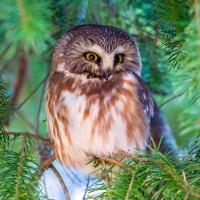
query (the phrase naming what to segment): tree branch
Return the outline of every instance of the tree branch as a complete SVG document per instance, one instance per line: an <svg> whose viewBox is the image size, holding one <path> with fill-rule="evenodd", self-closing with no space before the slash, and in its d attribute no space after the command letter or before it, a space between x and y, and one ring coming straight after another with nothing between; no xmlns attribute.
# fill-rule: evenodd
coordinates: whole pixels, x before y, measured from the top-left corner
<svg viewBox="0 0 200 200"><path fill-rule="evenodd" d="M51 148L52 146L52 144L50 140L51 139L45 138L37 134L35 134L27 132L0 132L0 136L2 134L7 134L12 135L16 137L20 136L27 137L25 136L30 137L34 139L50 146Z"/></svg>
<svg viewBox="0 0 200 200"><path fill-rule="evenodd" d="M24 52L22 48L20 53L19 51L19 67L18 76L16 82L14 91L12 99L12 104L15 105L20 94L23 87L27 72L28 65L28 61L27 60Z"/></svg>
<svg viewBox="0 0 200 200"><path fill-rule="evenodd" d="M68 189L67 188L63 179L60 174L57 170L53 165L54 164L50 164L49 168L51 169L57 178L60 183L61 186L63 190L65 197L66 200L71 200Z"/></svg>
<svg viewBox="0 0 200 200"><path fill-rule="evenodd" d="M1 60L8 51L12 45L11 41L9 44L8 42L8 44L5 48L0 54L0 58Z"/></svg>
<svg viewBox="0 0 200 200"><path fill-rule="evenodd" d="M176 95L170 98L160 105L159 104L159 108L163 107L164 106L168 103L177 98L185 94L184 93L184 92L181 93Z"/></svg>
<svg viewBox="0 0 200 200"><path fill-rule="evenodd" d="M46 80L47 79L49 74L47 74L43 80L37 85L35 89L33 89L33 91L19 104L15 109L16 112L18 110L31 98L42 85Z"/></svg>
<svg viewBox="0 0 200 200"><path fill-rule="evenodd" d="M90 177L88 175L87 182L85 190L83 197L83 200L86 200L86 196L88 191L90 181Z"/></svg>
<svg viewBox="0 0 200 200"><path fill-rule="evenodd" d="M53 155L52 155L47 159L45 160L41 163L39 173L38 173L41 178L44 173L45 171L46 170L51 167L49 166L52 165L52 164L56 158L54 153Z"/></svg>
<svg viewBox="0 0 200 200"><path fill-rule="evenodd" d="M0 70L0 74L3 74L4 72L7 68L8 66L9 68L9 64L18 56L16 54L14 55L4 63L5 64L0 65L1 66Z"/></svg>
<svg viewBox="0 0 200 200"><path fill-rule="evenodd" d="M30 128L35 132L37 133L37 130L35 126L34 127L34 123L33 125L29 120L22 112L18 111L17 110L16 114L19 118L20 119Z"/></svg>
<svg viewBox="0 0 200 200"><path fill-rule="evenodd" d="M41 96L40 96L38 108L36 118L36 130L37 130L36 132L38 135L39 131L40 125L39 127L40 119L40 115L42 108L42 102L45 92L46 85L47 81L47 79L45 79L44 84L42 90Z"/></svg>
<svg viewBox="0 0 200 200"><path fill-rule="evenodd" d="M51 164L52 164L55 159L56 159L55 154L52 155L46 160L41 164L41 169L48 169Z"/></svg>
<svg viewBox="0 0 200 200"><path fill-rule="evenodd" d="M99 159L114 165L119 167L123 169L124 169L123 165L122 165L121 161L111 158L107 157L100 157ZM134 171L130 168L124 168L128 171L131 172ZM122 154L117 154L120 155Z"/></svg>

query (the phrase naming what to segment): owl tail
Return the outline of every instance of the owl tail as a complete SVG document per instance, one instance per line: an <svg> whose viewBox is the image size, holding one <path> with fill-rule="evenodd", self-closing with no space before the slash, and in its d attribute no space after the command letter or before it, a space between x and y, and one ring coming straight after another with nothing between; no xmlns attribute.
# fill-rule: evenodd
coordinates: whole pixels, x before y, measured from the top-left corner
<svg viewBox="0 0 200 200"><path fill-rule="evenodd" d="M157 105L155 101L154 102L154 115L152 119L151 120L151 139L152 137L151 145L149 146L153 147L154 145L158 148L161 153L166 153L172 155L178 154L177 153L177 147L176 142L171 129L163 113L159 107Z"/></svg>

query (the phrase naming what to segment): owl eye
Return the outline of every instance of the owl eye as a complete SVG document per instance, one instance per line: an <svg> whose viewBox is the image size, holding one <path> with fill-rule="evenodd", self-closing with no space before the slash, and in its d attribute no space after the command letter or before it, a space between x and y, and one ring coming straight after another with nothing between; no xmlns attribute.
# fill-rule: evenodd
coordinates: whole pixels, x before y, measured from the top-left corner
<svg viewBox="0 0 200 200"><path fill-rule="evenodd" d="M115 55L114 61L116 63L114 64L123 63L124 57L124 55L122 54L119 54Z"/></svg>
<svg viewBox="0 0 200 200"><path fill-rule="evenodd" d="M99 60L99 56L97 54L90 52L88 52L84 54L84 56L87 61L97 62Z"/></svg>

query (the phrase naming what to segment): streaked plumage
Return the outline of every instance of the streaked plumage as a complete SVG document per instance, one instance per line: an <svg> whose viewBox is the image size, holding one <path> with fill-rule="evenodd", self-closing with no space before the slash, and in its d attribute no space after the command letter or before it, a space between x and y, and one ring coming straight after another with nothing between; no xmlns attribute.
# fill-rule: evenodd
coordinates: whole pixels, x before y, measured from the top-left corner
<svg viewBox="0 0 200 200"><path fill-rule="evenodd" d="M151 96L141 77L141 64L139 52L136 44L133 38L125 32L119 29L110 26L90 25L83 25L74 28L67 32L58 42L53 55L53 68L51 76L49 79L46 98L47 122L49 134L54 144L54 150L59 160L66 165L88 171L89 166L86 164L92 155L99 157L106 156L110 156L121 151L133 154L138 150L145 149L149 136L149 122L153 112L153 105Z"/></svg>

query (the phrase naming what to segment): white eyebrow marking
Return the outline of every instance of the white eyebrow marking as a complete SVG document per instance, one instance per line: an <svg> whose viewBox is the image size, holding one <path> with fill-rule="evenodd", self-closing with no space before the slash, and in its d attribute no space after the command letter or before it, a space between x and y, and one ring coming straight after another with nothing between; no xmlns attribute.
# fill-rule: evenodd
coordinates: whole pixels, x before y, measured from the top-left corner
<svg viewBox="0 0 200 200"><path fill-rule="evenodd" d="M117 47L116 50L115 48L113 52L114 54L123 53L125 51L124 47L121 46Z"/></svg>
<svg viewBox="0 0 200 200"><path fill-rule="evenodd" d="M102 47L96 44L92 46L89 46L85 49L89 51L94 51L96 53L100 55L111 55L113 56L117 53L123 53L125 51L124 47L120 46L115 48L112 52L113 53L108 54Z"/></svg>

